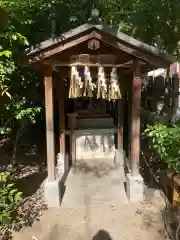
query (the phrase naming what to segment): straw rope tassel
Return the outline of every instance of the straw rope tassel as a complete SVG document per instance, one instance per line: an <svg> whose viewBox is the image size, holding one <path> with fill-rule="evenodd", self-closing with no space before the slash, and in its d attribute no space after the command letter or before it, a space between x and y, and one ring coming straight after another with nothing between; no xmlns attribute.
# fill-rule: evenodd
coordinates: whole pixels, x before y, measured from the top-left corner
<svg viewBox="0 0 180 240"><path fill-rule="evenodd" d="M74 84L75 78L74 80L75 76L75 68L73 65L71 68L70 84L69 94L69 98L74 98Z"/></svg>
<svg viewBox="0 0 180 240"><path fill-rule="evenodd" d="M79 75L79 73L80 72L76 71L76 85L75 90L76 88L76 97L81 97L82 96L82 92L83 86L84 85L82 81L82 79Z"/></svg>
<svg viewBox="0 0 180 240"><path fill-rule="evenodd" d="M84 77L85 81L84 86L84 92L83 96L87 96L88 94L88 97L93 97L93 92L96 86L92 81L92 79L89 67L87 66L85 66L84 71Z"/></svg>
<svg viewBox="0 0 180 240"><path fill-rule="evenodd" d="M107 85L105 75L104 69L103 67L99 67L98 72L97 88L97 98L101 98L106 99L107 97Z"/></svg>
<svg viewBox="0 0 180 240"><path fill-rule="evenodd" d="M98 68L98 73L97 86L97 98L100 98L100 94L101 82L101 67Z"/></svg>
<svg viewBox="0 0 180 240"><path fill-rule="evenodd" d="M71 68L70 86L69 93L69 98L76 98L81 96L81 91L83 87L83 83L81 77L79 75L79 71L78 73L77 67L73 66Z"/></svg>
<svg viewBox="0 0 180 240"><path fill-rule="evenodd" d="M113 67L111 72L110 79L110 86L109 90L110 88L109 95L109 100L114 100L119 99L121 98L121 94L119 85L118 80L117 69L114 67Z"/></svg>
<svg viewBox="0 0 180 240"><path fill-rule="evenodd" d="M85 66L84 71L84 91L83 96L86 96L87 94L88 80L88 70L89 70L87 66Z"/></svg>
<svg viewBox="0 0 180 240"><path fill-rule="evenodd" d="M107 80L106 80L104 68L102 70L102 80L101 85L102 97L103 99L107 99Z"/></svg>

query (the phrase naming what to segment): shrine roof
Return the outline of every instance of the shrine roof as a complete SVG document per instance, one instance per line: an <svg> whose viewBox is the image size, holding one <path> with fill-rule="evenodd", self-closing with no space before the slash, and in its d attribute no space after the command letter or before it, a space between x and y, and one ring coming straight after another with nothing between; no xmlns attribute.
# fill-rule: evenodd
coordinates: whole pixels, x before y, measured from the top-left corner
<svg viewBox="0 0 180 240"><path fill-rule="evenodd" d="M139 51L139 52L147 54L152 57L158 59L160 63L158 66L154 65L156 67L168 67L171 63L175 61L175 59L170 55L157 49L157 48L149 45L132 37L127 35L112 28L107 25L100 22L94 24L90 22L89 22L82 25L68 31L64 33L57 37L53 37L36 45L29 48L26 52L27 56L32 57L38 55L42 52L48 51L48 49L57 48L55 47L62 44L65 42L70 41L74 38L78 39L78 37L88 33L89 32L98 31L98 32L106 34L112 38L113 38L125 45L129 45L127 46L135 51ZM103 41L103 36L101 39L102 43ZM142 58L142 53L141 56Z"/></svg>

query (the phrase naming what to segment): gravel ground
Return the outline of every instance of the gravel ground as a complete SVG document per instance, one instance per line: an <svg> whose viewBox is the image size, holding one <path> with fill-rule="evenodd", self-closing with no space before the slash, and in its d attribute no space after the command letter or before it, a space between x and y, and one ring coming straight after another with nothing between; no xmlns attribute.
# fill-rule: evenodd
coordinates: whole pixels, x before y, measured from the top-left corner
<svg viewBox="0 0 180 240"><path fill-rule="evenodd" d="M49 210L43 211L43 216L40 217L40 221L36 221L31 227L23 227L20 232L13 232L13 239L18 240L38 240L92 240L143 240L147 239L156 240L164 240L168 238L164 230L163 212L165 207L165 201L159 190L147 189L145 194L146 198L144 202L136 204L128 203L125 193L124 186L124 175L122 171L103 166L100 171L106 173L99 175L94 174L93 170L87 171L79 171L72 169L66 181L66 190L60 209Z"/></svg>
<svg viewBox="0 0 180 240"><path fill-rule="evenodd" d="M164 229L162 214L164 207L162 202L162 198L157 191L151 202L146 202L139 204L107 204L103 204L97 207L93 206L78 208L68 208L62 207L58 210L45 211L39 222L35 222L31 228L24 228L19 232L14 234L13 239L18 240L30 239L47 240L53 239L54 240L79 240L83 239L96 240L142 240L146 239L157 240L161 240L168 239Z"/></svg>

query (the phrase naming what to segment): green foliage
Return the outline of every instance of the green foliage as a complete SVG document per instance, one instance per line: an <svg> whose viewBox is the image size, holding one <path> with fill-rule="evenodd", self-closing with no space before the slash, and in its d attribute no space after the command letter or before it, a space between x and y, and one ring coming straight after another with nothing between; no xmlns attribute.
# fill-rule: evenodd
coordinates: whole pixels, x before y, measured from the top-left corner
<svg viewBox="0 0 180 240"><path fill-rule="evenodd" d="M148 140L149 145L149 149L164 163L167 165L167 168L172 170L178 173L180 173L180 148L179 150L180 142L180 128L179 126L174 124L172 125L154 124L156 125L148 125L145 131L144 130L144 135Z"/></svg>
<svg viewBox="0 0 180 240"><path fill-rule="evenodd" d="M18 101L17 101L6 108L9 110L14 111L14 116L16 120L19 120L24 122L29 121L34 124L36 121L36 115L41 112L41 107L31 106L30 102L28 105L25 97L23 97L22 100Z"/></svg>
<svg viewBox="0 0 180 240"><path fill-rule="evenodd" d="M9 135L11 131L12 130L8 127L0 127L0 135Z"/></svg>
<svg viewBox="0 0 180 240"><path fill-rule="evenodd" d="M0 136L2 136L2 138L5 138L9 136L12 132L12 123L17 123L21 127L23 127L27 125L28 124L35 124L37 115L41 113L41 107L34 106L26 101L25 97L23 97L23 99L19 101L15 100L13 103L13 99L9 102L11 103L6 105L6 111L4 111L4 115L6 113L8 114L10 111L11 115L11 119L8 120L11 120L6 122L8 123L1 127L0 125Z"/></svg>
<svg viewBox="0 0 180 240"><path fill-rule="evenodd" d="M15 208L16 204L22 199L22 193L18 191L17 187L15 186L13 178L10 172L1 172L0 175L0 226L7 224L11 222L12 218Z"/></svg>
<svg viewBox="0 0 180 240"><path fill-rule="evenodd" d="M37 1L33 0L0 0L0 12L1 16L0 31L0 113L1 123L0 121L1 133L7 134L7 128L13 130L14 126L20 125L26 122L35 123L37 114L39 114L42 104L42 98L37 101L36 94L37 86L40 82L40 78L36 74L32 75L32 70L24 70L19 61L21 55L26 45L33 45L51 37L52 33L52 18L54 19L56 28L55 35L59 35L63 32L86 22L93 7L98 8L103 21L110 25L119 31L122 31L141 40L174 54L180 56L179 50L180 34L180 13L179 15L180 4L179 0L123 0L94 0L90 1L84 0L69 1L55 0L41 0Z"/></svg>
<svg viewBox="0 0 180 240"><path fill-rule="evenodd" d="M179 14L180 4L179 0L141 0L101 0L101 3L103 3L106 11L102 10L105 14L106 19L119 29L120 23L124 23L125 28L121 29L127 32L131 35L139 39L148 43L159 47L160 49L165 50L172 54L179 56L180 25L180 19Z"/></svg>
<svg viewBox="0 0 180 240"><path fill-rule="evenodd" d="M171 0L167 1L163 0L109 0L89 1L85 0L69 1L55 0L51 1L45 0L41 0L37 1L33 0L0 0L0 12L1 16L0 31L0 104L1 127L3 127L9 118L16 122L23 119L28 119L24 116L29 116L33 115L32 123L36 118L34 114L39 113L39 107L43 103L40 101L36 101L34 95L29 102L30 92L36 92L37 84L41 80L29 74L25 73L19 61L22 51L26 45L38 43L50 37L52 33L52 18L54 19L56 27L55 35L60 35L61 33L86 22L89 17L93 6L97 7L103 20L116 29L127 33L150 44L156 45L161 49L166 50L179 56L180 28L180 17L179 12L180 4L179 0ZM27 103L23 104L20 103L25 95ZM12 114L6 112L9 105L11 110ZM22 108L15 112L19 103ZM28 93L27 89L30 89Z"/></svg>
<svg viewBox="0 0 180 240"><path fill-rule="evenodd" d="M0 137L5 137L27 124L35 124L37 115L41 112L43 98L37 90L41 82L41 78L30 70L24 69L20 61L22 52L27 45L33 45L51 37L52 33L52 16L56 24L55 35L59 35L64 32L70 29L86 22L94 5L100 10L100 15L105 22L119 31L122 31L141 40L174 54L178 57L180 56L179 48L180 36L180 13L179 15L180 4L180 0L98 0L94 0L90 1L86 0L70 0L66 1L60 0L0 0L0 13L1 17L0 26ZM147 127L145 134L149 141L149 146L160 159L167 164L168 168L180 172L179 159L179 152L178 148L180 139L178 126L166 126L159 124ZM159 121L155 115L151 115L149 121ZM5 203L11 205L10 199ZM6 214L5 207L1 213ZM5 182L3 186L8 186Z"/></svg>
<svg viewBox="0 0 180 240"><path fill-rule="evenodd" d="M158 0L101 0L97 1L93 0L92 1L82 0L72 1L52 0L54 1L42 0L37 1L31 0L0 0L0 6L11 16L8 23L11 23L11 30L18 32L27 37L31 43L37 43L51 36L51 18L53 14L56 24L56 34L59 34L69 29L85 22L88 18L93 7L94 6L98 8L103 19L105 21L117 29L124 31L134 36L151 44L156 45L160 48L169 52L179 54L180 26L180 19L179 14L180 4L179 0Z"/></svg>

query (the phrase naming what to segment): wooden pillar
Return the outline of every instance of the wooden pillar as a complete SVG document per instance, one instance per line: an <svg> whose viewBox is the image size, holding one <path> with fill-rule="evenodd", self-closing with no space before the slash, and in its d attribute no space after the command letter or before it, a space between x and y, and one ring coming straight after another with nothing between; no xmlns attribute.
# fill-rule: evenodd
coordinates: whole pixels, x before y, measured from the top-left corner
<svg viewBox="0 0 180 240"><path fill-rule="evenodd" d="M75 132L76 131L72 130L71 135L71 151L72 165L75 164L76 160L76 137Z"/></svg>
<svg viewBox="0 0 180 240"><path fill-rule="evenodd" d="M118 100L117 105L118 122L117 125L117 148L118 150L123 148L123 132L124 116L124 105L122 100Z"/></svg>
<svg viewBox="0 0 180 240"><path fill-rule="evenodd" d="M50 181L54 181L55 179L55 154L54 135L54 125L53 106L53 86L52 73L52 69L51 67L47 67L45 70L44 75L45 95L45 104L46 124L46 134L47 154L47 162L48 180Z"/></svg>
<svg viewBox="0 0 180 240"><path fill-rule="evenodd" d="M132 102L131 127L131 152L130 158L131 164L131 173L134 177L135 176L139 174L139 168L140 148L140 114L141 94L141 88L140 69L139 60L134 60L133 68L133 72L132 91Z"/></svg>
<svg viewBox="0 0 180 240"><path fill-rule="evenodd" d="M59 81L59 91L58 95L59 101L59 122L60 134L59 138L60 148L60 153L65 154L65 117L64 100L64 87L63 80L61 79L57 80Z"/></svg>
<svg viewBox="0 0 180 240"><path fill-rule="evenodd" d="M76 113L69 113L68 115L68 119L69 123L68 123L70 130L70 150L71 156L72 166L75 163L76 159L76 133L75 135L77 115Z"/></svg>
<svg viewBox="0 0 180 240"><path fill-rule="evenodd" d="M130 164L131 166L130 162L131 158L131 138L132 132L131 134L132 130L132 88L133 76L132 79L131 79L129 88L128 93L128 159L129 167L131 167Z"/></svg>

